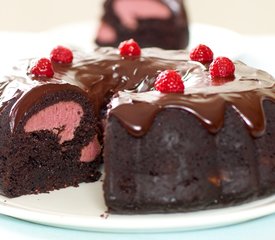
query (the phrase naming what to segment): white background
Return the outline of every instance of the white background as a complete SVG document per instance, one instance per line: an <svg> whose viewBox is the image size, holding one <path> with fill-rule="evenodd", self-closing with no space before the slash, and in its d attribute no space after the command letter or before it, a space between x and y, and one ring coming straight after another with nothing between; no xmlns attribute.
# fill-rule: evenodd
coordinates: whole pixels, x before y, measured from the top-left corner
<svg viewBox="0 0 275 240"><path fill-rule="evenodd" d="M74 1L61 0L0 0L0 31L37 31L46 30L53 27L65 24L69 24L77 21L88 21L101 16L101 7L103 0L72 0ZM275 0L189 0L185 0L191 22L201 23L215 25L227 28L245 34L275 34L274 18Z"/></svg>

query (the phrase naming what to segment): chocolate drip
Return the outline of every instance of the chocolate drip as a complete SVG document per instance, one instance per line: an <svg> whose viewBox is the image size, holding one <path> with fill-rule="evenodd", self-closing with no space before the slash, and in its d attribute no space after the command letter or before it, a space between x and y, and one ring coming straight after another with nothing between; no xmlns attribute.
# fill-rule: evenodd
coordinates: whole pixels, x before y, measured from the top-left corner
<svg viewBox="0 0 275 240"><path fill-rule="evenodd" d="M126 98L122 101L129 102L119 105L111 111L111 114L116 116L132 135L139 137L143 135L150 127L156 114L162 110L168 108L179 108L194 114L209 131L215 135L223 125L224 121L224 116L226 104L232 105L240 115L246 124L252 136L258 137L265 133L265 118L262 103L265 97L255 91L250 91L248 92L242 92L234 95L228 94L216 94L207 96L201 95L197 95L184 97L177 94L172 94L166 95L162 94L158 96L150 96L150 93L145 93L143 96L146 100L144 100L144 104L140 104L140 100L137 100L137 95L131 94L125 95L125 93L120 93L120 98ZM146 116L147 122L141 117L141 113ZM135 129L141 129L138 131Z"/></svg>
<svg viewBox="0 0 275 240"><path fill-rule="evenodd" d="M30 62L26 61L14 71L13 76L5 79L0 83L1 98L0 105L2 109L6 102L17 96L18 98L10 113L11 131L15 130L18 123L28 111L30 107L50 92L69 89L86 92L94 106L96 114L100 117L101 110L105 108L114 94L119 93L111 102L110 114L116 116L131 134L138 137L144 135L150 127L156 114L163 109L170 108L179 108L194 114L211 133L215 133L223 126L225 105L232 105L240 115L246 124L252 136L257 137L263 135L265 128L265 117L262 102L267 99L275 102L275 81L273 77L262 71L247 66L240 62L235 62L236 70L234 79L226 79L222 81L212 81L206 67L199 63L188 60L188 54L184 51L166 51L158 49L143 49L142 57L122 58L114 48L101 48L86 56L76 52L74 64L70 65L54 64L55 76L51 79L36 78L28 74ZM186 86L185 94L163 94L156 92L153 88L155 79L159 72L167 69L175 69L181 74Z"/></svg>

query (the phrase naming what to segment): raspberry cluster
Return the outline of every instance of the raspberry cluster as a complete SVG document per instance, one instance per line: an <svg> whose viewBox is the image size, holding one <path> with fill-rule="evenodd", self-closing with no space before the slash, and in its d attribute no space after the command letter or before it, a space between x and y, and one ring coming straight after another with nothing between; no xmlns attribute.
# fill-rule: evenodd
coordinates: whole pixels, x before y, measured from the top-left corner
<svg viewBox="0 0 275 240"><path fill-rule="evenodd" d="M36 63L32 67L30 71L30 73L36 76L41 77L46 77L50 78L54 76L54 72L52 62L54 62L64 64L68 64L72 63L73 59L73 54L71 50L65 47L61 46L57 46L51 51L50 55L50 59L46 58L42 58L36 61Z"/></svg>
<svg viewBox="0 0 275 240"><path fill-rule="evenodd" d="M235 69L235 65L234 64L229 58L225 57L218 57L213 60L213 55L214 55L212 51L208 46L201 44L200 44L190 52L190 58L191 60L200 62L204 64L209 63L210 63L209 70L209 72L212 78L225 78L234 76Z"/></svg>

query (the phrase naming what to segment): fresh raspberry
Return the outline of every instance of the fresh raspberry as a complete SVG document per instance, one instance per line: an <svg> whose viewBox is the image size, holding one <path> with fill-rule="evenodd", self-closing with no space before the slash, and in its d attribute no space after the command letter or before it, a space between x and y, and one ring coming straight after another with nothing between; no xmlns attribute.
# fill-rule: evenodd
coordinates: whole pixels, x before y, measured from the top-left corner
<svg viewBox="0 0 275 240"><path fill-rule="evenodd" d="M141 55L141 51L140 47L137 42L136 42L132 39L125 41L120 43L119 47L120 55L123 56L139 56Z"/></svg>
<svg viewBox="0 0 275 240"><path fill-rule="evenodd" d="M42 58L38 60L35 65L31 68L30 72L36 76L45 77L53 77L54 73L52 66L52 64L50 60L46 58Z"/></svg>
<svg viewBox="0 0 275 240"><path fill-rule="evenodd" d="M209 72L212 78L219 77L225 78L226 77L230 77L234 76L235 68L235 66L233 62L229 59L225 57L218 57L210 64L209 68Z"/></svg>
<svg viewBox="0 0 275 240"><path fill-rule="evenodd" d="M183 93L184 91L184 85L180 74L173 70L165 70L158 75L154 84L155 89L163 93Z"/></svg>
<svg viewBox="0 0 275 240"><path fill-rule="evenodd" d="M203 63L209 63L213 61L213 53L211 49L207 46L202 44L200 44L190 52L190 59L194 61L197 61Z"/></svg>
<svg viewBox="0 0 275 240"><path fill-rule="evenodd" d="M62 46L58 46L52 50L50 55L50 59L55 62L68 64L71 63L72 63L73 58L73 54L71 50Z"/></svg>

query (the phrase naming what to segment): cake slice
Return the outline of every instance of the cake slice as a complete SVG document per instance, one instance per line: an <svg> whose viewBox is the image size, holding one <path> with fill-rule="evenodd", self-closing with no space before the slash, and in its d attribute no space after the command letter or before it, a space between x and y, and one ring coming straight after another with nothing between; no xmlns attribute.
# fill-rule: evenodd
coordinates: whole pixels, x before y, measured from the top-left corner
<svg viewBox="0 0 275 240"><path fill-rule="evenodd" d="M184 5L182 0L107 0L104 4L104 12L97 35L96 42L99 46L110 46L117 47L119 43L127 39L133 38L139 43L141 47L159 47L165 49L183 49L187 47L189 39L188 20Z"/></svg>
<svg viewBox="0 0 275 240"><path fill-rule="evenodd" d="M40 193L71 186L77 186L82 182L90 182L98 180L101 175L99 169L102 162L101 151L101 134L96 113L88 94L78 86L59 79L62 74L53 77L45 76L37 76L33 67L31 71L31 61L27 61L15 70L13 75L2 79L1 86L0 131L0 189L2 194L11 197L15 197L27 194ZM66 69L72 65L55 63L55 68ZM40 61L41 67L50 62ZM47 73L53 74L51 67Z"/></svg>

